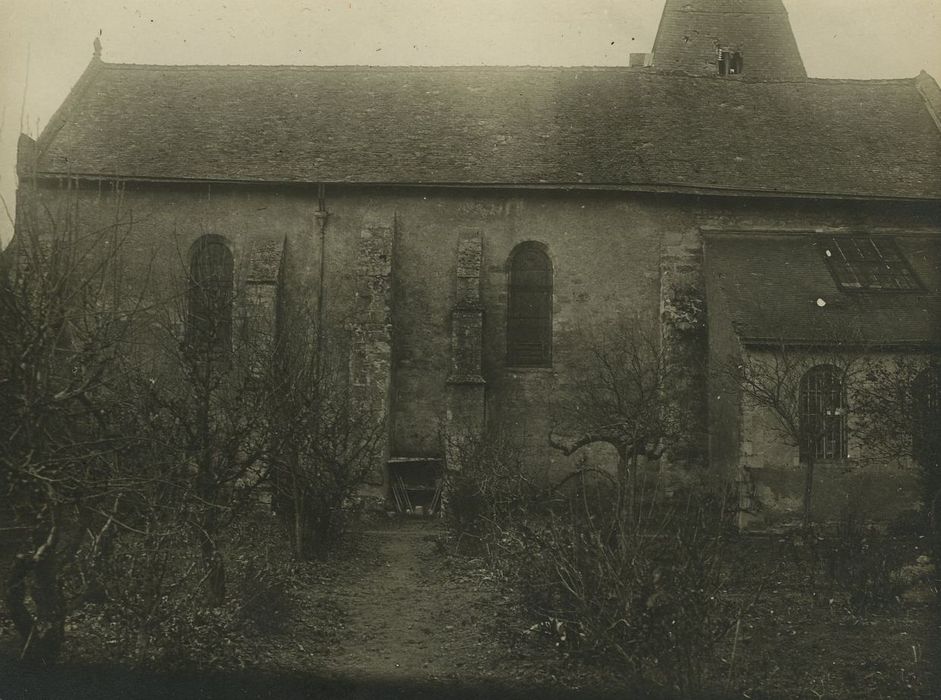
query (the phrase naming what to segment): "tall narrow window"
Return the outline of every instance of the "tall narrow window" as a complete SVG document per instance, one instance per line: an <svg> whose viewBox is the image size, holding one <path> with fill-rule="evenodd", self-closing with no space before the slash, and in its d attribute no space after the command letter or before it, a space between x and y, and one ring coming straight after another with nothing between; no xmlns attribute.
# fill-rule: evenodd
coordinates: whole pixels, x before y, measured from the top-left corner
<svg viewBox="0 0 941 700"><path fill-rule="evenodd" d="M191 250L186 335L186 341L190 350L198 354L222 354L231 351L232 330L233 280L233 257L223 238L215 235L206 235L197 240Z"/></svg>
<svg viewBox="0 0 941 700"><path fill-rule="evenodd" d="M551 261L541 245L534 243L523 243L514 250L509 261L509 287L507 333L507 364L516 367L549 367L552 362L552 289L553 285Z"/></svg>
<svg viewBox="0 0 941 700"><path fill-rule="evenodd" d="M912 444L914 457L921 466L927 469L937 470L941 464L941 412L941 368L931 367L919 373L915 379L912 387L913 409Z"/></svg>
<svg viewBox="0 0 941 700"><path fill-rule="evenodd" d="M837 368L827 365L812 367L803 377L800 386L800 450L802 459L838 460L846 457L846 412L845 389L841 373Z"/></svg>

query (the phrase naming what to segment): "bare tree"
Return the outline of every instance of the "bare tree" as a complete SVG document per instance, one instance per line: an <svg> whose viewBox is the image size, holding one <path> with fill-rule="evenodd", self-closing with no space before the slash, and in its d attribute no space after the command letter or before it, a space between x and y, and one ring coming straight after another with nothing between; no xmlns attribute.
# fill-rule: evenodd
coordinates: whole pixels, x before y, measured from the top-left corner
<svg viewBox="0 0 941 700"><path fill-rule="evenodd" d="M854 392L854 411L857 415L859 437L874 456L884 460L910 459L925 469L935 467L941 455L938 442L939 394L939 358L931 355L894 356L869 362L861 376L862 380Z"/></svg>
<svg viewBox="0 0 941 700"><path fill-rule="evenodd" d="M857 415L859 437L869 453L876 458L889 462L909 460L917 466L921 482L921 499L934 535L936 559L941 557L941 433L941 359L936 354L914 354L905 356L896 356L868 364L854 396L854 411Z"/></svg>
<svg viewBox="0 0 941 700"><path fill-rule="evenodd" d="M680 432L678 409L667 393L679 370L665 351L659 337L639 321L623 321L618 325L588 337L569 397L559 408L559 415L549 435L549 445L569 456L584 446L596 443L606 443L614 447L618 456L617 474L622 490L630 485L632 475L636 472L639 458L658 459Z"/></svg>
<svg viewBox="0 0 941 700"><path fill-rule="evenodd" d="M118 199L112 221L96 227L83 223L78 198L66 190L51 204L24 183L19 203L17 235L4 254L4 273L0 282L0 439L5 447L0 455L0 489L11 525L21 536L5 586L6 609L24 642L22 655L51 661L57 654L64 639L64 622L70 602L63 589L63 576L90 533L109 528L115 503L114 480L116 465L131 439L116 429L115 418L122 410L112 389L116 380L115 359L126 339L126 321L138 311L140 305L124 296L120 307L113 302L118 296L117 254L131 229L131 219L122 214Z"/></svg>
<svg viewBox="0 0 941 700"><path fill-rule="evenodd" d="M223 542L228 528L256 502L260 487L268 482L273 456L280 450L273 416L283 398L271 361L270 339L247 331L233 341L231 318L210 314L194 320L191 300L185 300L181 308L166 307L151 317L151 332L141 352L149 357L145 363L138 358L123 358L128 363L126 392L136 397L137 429L149 445L157 445L160 449L147 451L152 473L165 483L173 478L174 503L184 505L174 510L177 525L187 527L199 545L207 603L211 606L219 605L226 596L226 569ZM223 303L235 305L234 292ZM184 318L184 329L181 335L178 319Z"/></svg>
<svg viewBox="0 0 941 700"><path fill-rule="evenodd" d="M803 520L806 525L811 522L815 471L818 460L822 458L840 459L845 457L845 427L847 411L846 387L859 377L863 366L862 355L856 350L838 346L800 347L782 341L772 345L745 351L738 360L719 365L716 370L732 378L749 408L756 409L769 417L768 427L789 445L798 449L804 472L803 505Z"/></svg>
<svg viewBox="0 0 941 700"><path fill-rule="evenodd" d="M373 471L381 455L381 441L384 435L384 417L354 404L350 390L347 367L327 333L318 333L320 347L303 354L296 352L297 345L289 348L284 346L287 338L297 339L298 333L285 329L279 344L279 360L276 382L278 387L277 422L274 440L281 446L274 464L275 505L287 525L296 559L307 559L324 554L337 543L343 531L350 503Z"/></svg>

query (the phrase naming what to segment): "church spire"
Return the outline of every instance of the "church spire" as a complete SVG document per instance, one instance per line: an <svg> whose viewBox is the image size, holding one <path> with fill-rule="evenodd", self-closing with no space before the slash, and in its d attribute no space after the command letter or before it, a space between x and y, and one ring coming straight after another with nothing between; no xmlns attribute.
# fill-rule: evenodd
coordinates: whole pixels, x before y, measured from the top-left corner
<svg viewBox="0 0 941 700"><path fill-rule="evenodd" d="M752 78L770 80L804 78L806 73L782 0L667 0L653 49L653 66L660 71L673 71L699 75L742 75Z"/></svg>

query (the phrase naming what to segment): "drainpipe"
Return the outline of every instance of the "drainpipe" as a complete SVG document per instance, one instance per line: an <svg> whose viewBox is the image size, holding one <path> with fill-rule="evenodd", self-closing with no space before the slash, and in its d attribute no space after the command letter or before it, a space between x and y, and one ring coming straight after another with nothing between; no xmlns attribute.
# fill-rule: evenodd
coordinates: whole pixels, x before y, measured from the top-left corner
<svg viewBox="0 0 941 700"><path fill-rule="evenodd" d="M314 220L319 231L320 246L319 251L320 255L319 272L319 285L317 303L317 317L316 346L318 369L322 369L322 349L324 333L325 297L325 234L328 216L325 204L325 185L321 182L318 186L318 207L314 214Z"/></svg>

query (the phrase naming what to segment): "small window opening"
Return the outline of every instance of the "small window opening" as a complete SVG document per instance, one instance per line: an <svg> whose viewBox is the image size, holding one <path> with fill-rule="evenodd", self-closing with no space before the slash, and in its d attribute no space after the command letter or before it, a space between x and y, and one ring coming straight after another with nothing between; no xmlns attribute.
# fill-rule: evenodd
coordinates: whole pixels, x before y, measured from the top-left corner
<svg viewBox="0 0 941 700"><path fill-rule="evenodd" d="M737 75L743 73L743 58L741 52L723 48L718 49L718 71L720 76Z"/></svg>
<svg viewBox="0 0 941 700"><path fill-rule="evenodd" d="M866 236L843 236L824 240L821 244L825 258L838 285L845 290L904 291L915 291L921 288L913 272L893 239L882 237L878 238Z"/></svg>

